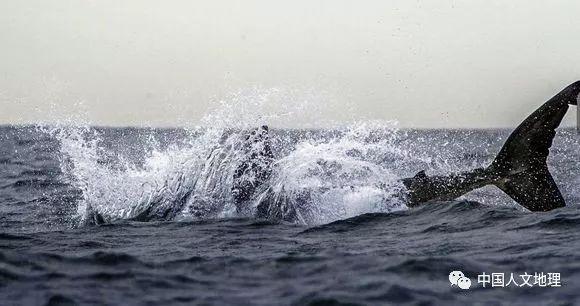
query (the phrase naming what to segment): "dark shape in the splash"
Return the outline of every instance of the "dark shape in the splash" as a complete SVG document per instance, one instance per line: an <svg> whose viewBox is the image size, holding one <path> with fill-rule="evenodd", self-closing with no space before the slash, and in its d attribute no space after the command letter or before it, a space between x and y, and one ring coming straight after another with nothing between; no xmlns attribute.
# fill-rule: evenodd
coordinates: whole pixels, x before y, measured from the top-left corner
<svg viewBox="0 0 580 306"><path fill-rule="evenodd" d="M232 195L238 211L243 212L245 207L243 203L251 199L257 189L265 183L270 177L272 170L272 164L274 160L274 156L271 149L271 144L268 131L268 126L265 125L254 129L246 135L242 145L242 158L234 172L234 177L232 189Z"/></svg>
<svg viewBox="0 0 580 306"><path fill-rule="evenodd" d="M414 206L431 201L441 201L452 200L472 190L488 185L494 185L501 189L519 204L531 211L547 211L565 206L565 202L548 169L546 162L555 134L555 130L560 124L570 105L577 105L577 99L580 92L580 80L570 85L548 101L533 113L516 128L509 137L498 155L489 167L447 176L426 176L423 170L414 177L402 180L409 191L408 206Z"/></svg>

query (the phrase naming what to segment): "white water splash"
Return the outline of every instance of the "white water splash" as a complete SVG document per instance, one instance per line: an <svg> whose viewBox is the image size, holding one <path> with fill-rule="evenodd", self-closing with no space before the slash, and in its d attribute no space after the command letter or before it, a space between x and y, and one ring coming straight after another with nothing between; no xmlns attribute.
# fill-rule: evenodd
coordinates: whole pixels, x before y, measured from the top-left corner
<svg viewBox="0 0 580 306"><path fill-rule="evenodd" d="M305 139L298 144L295 150L277 162L276 172L269 189L264 193L274 193L275 208L281 207L285 210L297 210L297 221L307 224L320 224L371 212L388 212L405 209L404 200L401 196L405 188L391 169L381 166L381 160L387 155L393 159L405 157L393 143L398 130L391 124L366 124L356 124L342 129L341 133L329 139L317 140Z"/></svg>
<svg viewBox="0 0 580 306"><path fill-rule="evenodd" d="M79 218L89 218L91 211L96 211L108 221L132 218L147 210L174 213L173 219L196 219L230 217L237 216L231 193L234 172L239 159L240 131L265 123L287 121L302 114L312 116L311 105L320 105L320 101L290 98L289 94L278 89L262 91L254 89L245 95L239 94L227 102L221 101L220 106L202 119L202 126L189 130L187 145L173 145L162 149L156 148L154 138L146 144L151 148L141 165L122 155L115 155L115 166L102 160L115 154L104 148L102 135L88 127L58 126L44 129L60 141L61 166L70 183L82 191L82 199L78 204ZM268 187L256 196L252 206L256 210L260 201L267 197L274 199L278 205L294 208L297 215L293 222L319 224L371 212L389 212L404 209L404 187L399 181L403 172L401 168L414 163L429 163L428 157L418 154L411 155L397 143L401 134L393 123L364 122L351 124L322 137L307 132L285 133L273 137L274 150L280 152ZM286 98L288 103L281 103Z"/></svg>

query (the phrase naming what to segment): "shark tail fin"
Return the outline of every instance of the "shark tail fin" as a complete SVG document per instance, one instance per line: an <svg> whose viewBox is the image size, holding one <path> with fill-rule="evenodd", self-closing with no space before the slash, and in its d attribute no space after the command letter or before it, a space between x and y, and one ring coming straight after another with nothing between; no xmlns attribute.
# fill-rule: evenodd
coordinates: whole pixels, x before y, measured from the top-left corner
<svg viewBox="0 0 580 306"><path fill-rule="evenodd" d="M580 81L569 86L548 101L523 121L509 137L489 169L496 178L494 184L522 206L532 211L547 211L565 206L565 202L560 191L548 169L547 162L547 157L558 127L567 111L570 104L577 105L576 101L580 88Z"/></svg>

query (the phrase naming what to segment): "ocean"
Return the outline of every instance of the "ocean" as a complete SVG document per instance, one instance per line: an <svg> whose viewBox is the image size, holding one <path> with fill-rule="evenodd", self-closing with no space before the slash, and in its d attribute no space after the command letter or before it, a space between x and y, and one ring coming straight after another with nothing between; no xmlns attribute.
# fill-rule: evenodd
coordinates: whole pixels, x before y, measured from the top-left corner
<svg viewBox="0 0 580 306"><path fill-rule="evenodd" d="M240 132L221 129L175 129L107 128L68 125L54 126L0 126L0 305L575 305L580 303L580 204L579 192L580 156L576 131L560 128L549 156L549 167L567 203L567 207L544 213L528 213L495 187L485 187L453 201L432 203L411 209L405 207L404 188L399 180L425 169L428 175L463 171L487 165L498 153L510 130L405 130L392 125L374 122L354 124L334 129L298 130L271 128L272 148L276 159L271 189L292 201L307 191L309 195L302 217L291 222L252 216L252 212L238 213L231 202L231 176L235 160L230 136ZM147 206L173 207L185 194L197 197L180 206L174 217L165 220L131 221L131 215ZM469 290L450 284L449 273L460 270L471 282ZM90 223L91 208L111 216L105 224ZM506 277L500 286L484 280L493 273ZM536 275L550 275L544 284ZM515 283L507 284L511 275Z"/></svg>

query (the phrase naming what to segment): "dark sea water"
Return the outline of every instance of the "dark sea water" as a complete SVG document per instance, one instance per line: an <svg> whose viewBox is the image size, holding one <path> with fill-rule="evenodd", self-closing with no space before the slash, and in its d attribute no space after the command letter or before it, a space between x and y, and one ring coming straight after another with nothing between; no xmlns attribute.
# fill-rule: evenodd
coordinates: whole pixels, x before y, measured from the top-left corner
<svg viewBox="0 0 580 306"><path fill-rule="evenodd" d="M170 203L171 173L187 173L181 166L189 155L204 149L189 140L196 135L180 130L101 129L84 128L78 135L68 129L41 131L33 127L0 127L0 305L473 305L575 305L580 303L580 204L579 191L580 158L577 136L572 130L559 130L549 161L550 168L568 204L565 208L546 213L531 213L523 210L493 187L486 187L453 202L436 203L407 210L396 203L378 205L375 197L364 198L368 193L359 179L344 175L341 182L358 191L349 193L339 186L326 192L319 204L337 208L337 214L325 212L306 223L286 223L224 213L203 218L186 217L165 222L139 222L120 220L104 225L83 224L81 206L85 203L107 207L116 212L126 205L149 203L153 188L157 197ZM386 170L396 179L411 176L423 168L430 174L465 170L484 165L493 159L510 131L398 131L386 134L389 138L386 144L375 139L386 135L367 127L365 137L346 140L339 131L274 131L273 138L277 158L287 157L280 165L285 184L296 184L316 192L311 175L291 176L308 160L331 159L345 169L360 167L340 152L374 143L363 157L382 175ZM561 287L528 287L484 288L477 281L477 275L483 273L561 273ZM474 283L470 290L450 286L448 274L459 269Z"/></svg>

